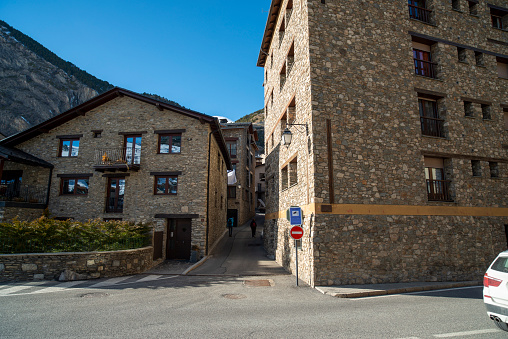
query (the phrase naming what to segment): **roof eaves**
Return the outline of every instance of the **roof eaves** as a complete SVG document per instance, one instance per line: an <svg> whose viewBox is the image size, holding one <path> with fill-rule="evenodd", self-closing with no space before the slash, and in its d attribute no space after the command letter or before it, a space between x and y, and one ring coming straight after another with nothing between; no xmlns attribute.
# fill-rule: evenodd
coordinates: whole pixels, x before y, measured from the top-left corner
<svg viewBox="0 0 508 339"><path fill-rule="evenodd" d="M275 25L280 12L281 4L282 0L272 0L265 28L263 39L262 41L258 58L257 66L264 67L266 60L267 55L268 57L268 52L273 36Z"/></svg>

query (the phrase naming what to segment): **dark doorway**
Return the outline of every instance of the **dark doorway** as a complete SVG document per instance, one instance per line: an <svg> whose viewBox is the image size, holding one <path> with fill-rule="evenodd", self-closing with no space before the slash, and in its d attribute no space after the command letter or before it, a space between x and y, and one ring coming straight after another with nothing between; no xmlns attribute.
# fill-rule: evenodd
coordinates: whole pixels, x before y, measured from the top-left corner
<svg viewBox="0 0 508 339"><path fill-rule="evenodd" d="M234 219L234 227L237 227L238 219L238 210L236 209L228 209L227 212L227 219L232 218Z"/></svg>
<svg viewBox="0 0 508 339"><path fill-rule="evenodd" d="M154 249L153 260L156 260L162 258L163 254L163 232L161 231L157 231L153 233L153 247Z"/></svg>
<svg viewBox="0 0 508 339"><path fill-rule="evenodd" d="M124 196L125 190L125 178L108 178L107 201L106 208L106 212L113 213L122 213L123 211Z"/></svg>
<svg viewBox="0 0 508 339"><path fill-rule="evenodd" d="M191 219L168 219L167 245L166 250L166 259L182 259L189 260L191 252Z"/></svg>

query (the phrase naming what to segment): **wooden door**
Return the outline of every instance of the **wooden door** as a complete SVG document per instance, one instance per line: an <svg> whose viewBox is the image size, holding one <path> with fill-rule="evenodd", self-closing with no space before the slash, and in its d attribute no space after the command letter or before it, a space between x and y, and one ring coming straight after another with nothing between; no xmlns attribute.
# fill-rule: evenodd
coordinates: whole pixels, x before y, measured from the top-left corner
<svg viewBox="0 0 508 339"><path fill-rule="evenodd" d="M168 235L166 259L183 259L188 260L190 259L191 245L191 219L168 219Z"/></svg>

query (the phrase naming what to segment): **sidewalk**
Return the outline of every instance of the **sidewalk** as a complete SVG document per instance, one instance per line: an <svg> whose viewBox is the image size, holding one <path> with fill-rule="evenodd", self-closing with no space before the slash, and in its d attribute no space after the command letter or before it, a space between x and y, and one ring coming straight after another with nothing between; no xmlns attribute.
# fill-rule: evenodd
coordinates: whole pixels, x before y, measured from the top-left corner
<svg viewBox="0 0 508 339"><path fill-rule="evenodd" d="M467 281L465 282L422 282L402 283L380 284L358 285L330 286L316 286L315 289L326 295L341 298L356 298L394 294L398 294L416 292L464 287L477 286L482 286L482 283L477 281Z"/></svg>

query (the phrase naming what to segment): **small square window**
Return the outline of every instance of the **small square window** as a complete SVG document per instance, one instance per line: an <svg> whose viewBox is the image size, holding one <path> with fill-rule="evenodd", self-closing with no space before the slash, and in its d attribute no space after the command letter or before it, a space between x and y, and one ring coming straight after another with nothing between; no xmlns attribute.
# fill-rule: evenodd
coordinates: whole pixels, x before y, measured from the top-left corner
<svg viewBox="0 0 508 339"><path fill-rule="evenodd" d="M467 62L467 49L459 47L457 47L458 56L458 60L461 62Z"/></svg>
<svg viewBox="0 0 508 339"><path fill-rule="evenodd" d="M464 108L465 116L468 117L474 117L474 110L472 102L466 101L464 101Z"/></svg>
<svg viewBox="0 0 508 339"><path fill-rule="evenodd" d="M88 195L89 185L89 177L85 177L81 178L61 178L61 190L60 195Z"/></svg>
<svg viewBox="0 0 508 339"><path fill-rule="evenodd" d="M459 11L460 11L460 0L452 0L452 9Z"/></svg>
<svg viewBox="0 0 508 339"><path fill-rule="evenodd" d="M472 171L472 175L475 177L481 177L481 162L478 160L471 160Z"/></svg>
<svg viewBox="0 0 508 339"><path fill-rule="evenodd" d="M77 157L79 152L79 148L80 140L78 139L60 139L60 149L59 156L62 157Z"/></svg>
<svg viewBox="0 0 508 339"><path fill-rule="evenodd" d="M494 28L504 30L508 27L508 9L494 8L491 7L490 10L492 26Z"/></svg>
<svg viewBox="0 0 508 339"><path fill-rule="evenodd" d="M101 138L102 130L92 130L93 136L95 138Z"/></svg>
<svg viewBox="0 0 508 339"><path fill-rule="evenodd" d="M475 52L475 58L477 67L478 66L484 66L484 54L480 52Z"/></svg>
<svg viewBox="0 0 508 339"><path fill-rule="evenodd" d="M483 118L485 120L491 120L491 105L483 104L481 106Z"/></svg>
<svg viewBox="0 0 508 339"><path fill-rule="evenodd" d="M176 154L181 153L181 134L159 134L159 154Z"/></svg>
<svg viewBox="0 0 508 339"><path fill-rule="evenodd" d="M496 162L489 162L490 175L492 178L496 178L499 177L499 170L498 163Z"/></svg>
<svg viewBox="0 0 508 339"><path fill-rule="evenodd" d="M177 194L177 190L178 176L155 176L155 190L154 194L157 195L175 195Z"/></svg>
<svg viewBox="0 0 508 339"><path fill-rule="evenodd" d="M478 2L476 1L468 1L469 7L469 14L472 15L477 16L478 14Z"/></svg>

